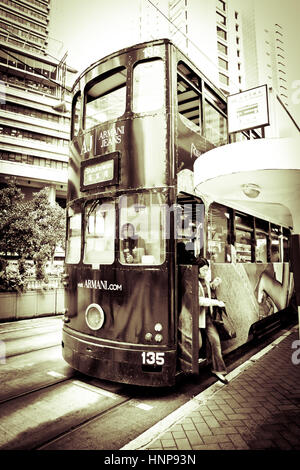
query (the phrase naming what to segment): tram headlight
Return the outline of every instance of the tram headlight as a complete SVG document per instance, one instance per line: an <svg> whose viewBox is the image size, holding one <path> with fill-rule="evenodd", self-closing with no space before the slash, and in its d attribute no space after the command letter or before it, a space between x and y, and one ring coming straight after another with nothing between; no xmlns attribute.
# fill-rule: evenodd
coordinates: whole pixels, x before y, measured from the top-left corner
<svg viewBox="0 0 300 470"><path fill-rule="evenodd" d="M156 333L154 340L155 338L155 341L159 343L162 342L163 338L163 337L162 335L158 333L157 335Z"/></svg>
<svg viewBox="0 0 300 470"><path fill-rule="evenodd" d="M104 312L102 308L97 304L90 304L87 308L85 314L85 320L89 328L93 330L97 330L101 328L103 326L105 318Z"/></svg>
<svg viewBox="0 0 300 470"><path fill-rule="evenodd" d="M145 334L145 340L147 341L151 341L152 339L152 333L149 332Z"/></svg>
<svg viewBox="0 0 300 470"><path fill-rule="evenodd" d="M154 327L154 330L157 332L161 332L163 327L162 328L162 324L160 323L156 323Z"/></svg>

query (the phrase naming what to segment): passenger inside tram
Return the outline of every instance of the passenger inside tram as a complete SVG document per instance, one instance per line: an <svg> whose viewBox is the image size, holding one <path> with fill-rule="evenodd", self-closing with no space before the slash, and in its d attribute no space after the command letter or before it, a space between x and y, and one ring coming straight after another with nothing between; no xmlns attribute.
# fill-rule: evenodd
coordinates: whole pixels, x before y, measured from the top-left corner
<svg viewBox="0 0 300 470"><path fill-rule="evenodd" d="M125 223L121 229L121 251L122 261L129 264L136 263L141 263L142 258L145 254L145 240L135 233L135 229L133 223Z"/></svg>

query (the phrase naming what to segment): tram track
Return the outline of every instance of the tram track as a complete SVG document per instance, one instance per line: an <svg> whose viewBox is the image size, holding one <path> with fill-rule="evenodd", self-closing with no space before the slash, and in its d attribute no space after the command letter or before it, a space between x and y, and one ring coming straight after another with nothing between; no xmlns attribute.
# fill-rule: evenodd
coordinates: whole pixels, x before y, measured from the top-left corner
<svg viewBox="0 0 300 470"><path fill-rule="evenodd" d="M95 423L100 419L119 409L121 409L125 404L128 405L135 402L135 399L129 397L121 403L119 403L109 408L93 417L88 419L80 424L67 431L53 439L48 441L37 447L31 450L51 450L51 448L56 449L54 450L59 450L59 445L60 441L67 440L70 436L72 441L72 434L82 431L86 427ZM104 450L106 447L102 449L97 446L97 447L93 447L94 451L97 448L97 450ZM54 445L58 443L58 448Z"/></svg>
<svg viewBox="0 0 300 470"><path fill-rule="evenodd" d="M215 381L208 369L204 369L199 377L186 377L179 381L175 388L166 390L153 389L113 383L86 376L69 368L60 357L59 348L45 348L42 357L40 351L10 358L10 371L6 383L9 396L0 398L0 450L117 450L151 427L158 421L185 403L200 391L204 390ZM247 356L253 353L253 347L249 344L247 350L228 361L229 369L233 369L240 363L247 360ZM9 378L19 373L21 380L17 389L15 384L10 388ZM254 350L261 349L266 342L271 342L270 338L257 344ZM45 378L46 374L53 376L50 382ZM39 358L38 362L32 366L33 358ZM286 330L272 334L273 338ZM29 377L27 383L23 384L25 377ZM35 380L37 386L31 386ZM20 392L23 387L28 388Z"/></svg>
<svg viewBox="0 0 300 470"><path fill-rule="evenodd" d="M2 438L6 442L0 442L0 450L32 450L41 448L64 437L101 417L125 402L133 401L132 397L120 394L118 395L90 384L86 381L74 379L72 376L38 388L2 401L0 405L1 427L8 430Z"/></svg>

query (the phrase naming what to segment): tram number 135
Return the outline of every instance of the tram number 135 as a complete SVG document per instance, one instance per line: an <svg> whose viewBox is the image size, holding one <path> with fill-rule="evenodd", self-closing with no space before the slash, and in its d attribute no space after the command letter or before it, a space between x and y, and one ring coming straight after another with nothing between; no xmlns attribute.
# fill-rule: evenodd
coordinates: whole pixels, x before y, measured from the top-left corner
<svg viewBox="0 0 300 470"><path fill-rule="evenodd" d="M163 352L142 352L142 362L143 364L152 365L156 364L157 365L163 365L165 361L165 353Z"/></svg>

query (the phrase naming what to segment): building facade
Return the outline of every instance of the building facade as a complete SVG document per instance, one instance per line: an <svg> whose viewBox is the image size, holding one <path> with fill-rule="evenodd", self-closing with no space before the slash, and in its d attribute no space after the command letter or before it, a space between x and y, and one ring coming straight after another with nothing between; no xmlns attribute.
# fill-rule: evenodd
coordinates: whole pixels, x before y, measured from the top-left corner
<svg viewBox="0 0 300 470"><path fill-rule="evenodd" d="M149 2L140 2L139 41L145 41L160 37L170 37L219 88L223 90L225 94L234 93L263 84L267 84L279 94L284 104L288 105L287 80L287 67L285 45L285 34L282 26L261 14L258 2L251 0L244 1L238 0L153 0Z"/></svg>
<svg viewBox="0 0 300 470"><path fill-rule="evenodd" d="M50 0L0 0L0 117L0 184L4 184L10 176L14 176L26 197L30 198L33 193L46 186L50 187L50 197L64 206L66 195L69 132L69 114L60 103L68 98L65 82L66 73L72 73L71 69L67 70L65 62L55 59L47 54Z"/></svg>

